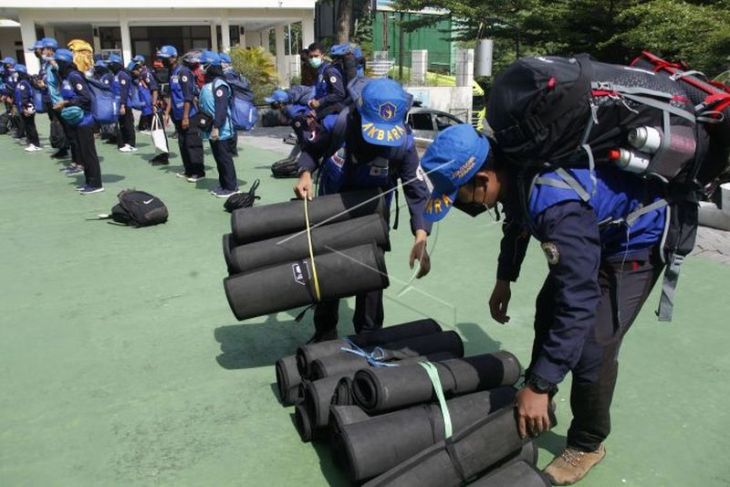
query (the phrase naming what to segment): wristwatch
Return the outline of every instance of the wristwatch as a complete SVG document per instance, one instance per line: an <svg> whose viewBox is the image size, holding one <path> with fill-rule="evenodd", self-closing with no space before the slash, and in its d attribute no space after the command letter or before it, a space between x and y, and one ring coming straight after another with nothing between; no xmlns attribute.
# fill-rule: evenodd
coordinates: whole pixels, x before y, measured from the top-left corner
<svg viewBox="0 0 730 487"><path fill-rule="evenodd" d="M550 393L554 391L556 387L555 385L545 380L538 376L532 374L527 377L525 384L538 393Z"/></svg>

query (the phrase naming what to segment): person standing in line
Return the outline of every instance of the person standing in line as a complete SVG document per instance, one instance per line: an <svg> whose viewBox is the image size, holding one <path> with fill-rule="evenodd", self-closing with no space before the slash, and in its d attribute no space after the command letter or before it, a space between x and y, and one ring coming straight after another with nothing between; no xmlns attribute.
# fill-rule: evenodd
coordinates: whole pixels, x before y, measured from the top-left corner
<svg viewBox="0 0 730 487"><path fill-rule="evenodd" d="M232 95L230 87L225 80L220 56L214 52L204 51L201 55L201 65L205 73L206 83L201 90L200 101L200 107L203 114L212 121L208 131L203 131L203 138L209 140L212 152L215 159L219 176L219 186L210 192L215 196L221 198L227 198L234 194L238 193L238 182L233 158L234 150L231 140L236 136L236 132L233 128L229 106L229 102Z"/></svg>
<svg viewBox="0 0 730 487"><path fill-rule="evenodd" d="M198 111L195 105L195 79L189 68L178 62L178 53L176 48L170 45L166 45L161 47L157 54L158 58L161 58L170 72L170 93L164 119L165 127L171 118L178 134L178 143L184 169L182 173L178 173L177 177L184 178L189 182L194 183L205 177L203 144L198 129L191 124L191 118L196 115Z"/></svg>
<svg viewBox="0 0 730 487"><path fill-rule="evenodd" d="M35 123L35 116L36 110L33 101L33 89L31 85L26 66L22 64L17 64L15 68L18 75L18 81L16 85L14 98L15 104L22 122L27 139L28 145L25 149L26 152L31 152L42 151L37 130Z"/></svg>
<svg viewBox="0 0 730 487"><path fill-rule="evenodd" d="M130 74L123 66L122 58L116 54L111 54L107 61L109 68L115 76L114 87L114 91L119 97L119 138L117 142L119 152L136 152L136 135L134 125L134 117L130 104L132 84L132 78Z"/></svg>
<svg viewBox="0 0 730 487"><path fill-rule="evenodd" d="M83 168L85 179L85 184L77 188L80 194L85 195L98 193L103 191L100 165L95 146L94 131L95 122L91 114L91 96L85 77L77 68L73 61L73 54L68 49L58 49L54 56L63 83L61 92L63 99L55 105L54 109L60 111L62 117L67 118L66 122L69 127L69 133L77 148L79 160Z"/></svg>

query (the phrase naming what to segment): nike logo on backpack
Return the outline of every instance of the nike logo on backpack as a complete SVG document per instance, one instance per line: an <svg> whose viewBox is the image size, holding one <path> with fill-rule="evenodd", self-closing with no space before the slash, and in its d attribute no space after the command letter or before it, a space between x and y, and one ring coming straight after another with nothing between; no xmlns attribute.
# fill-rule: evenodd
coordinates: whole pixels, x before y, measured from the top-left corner
<svg viewBox="0 0 730 487"><path fill-rule="evenodd" d="M154 201L154 198L151 198L151 199L144 201L143 202L144 205L147 205Z"/></svg>

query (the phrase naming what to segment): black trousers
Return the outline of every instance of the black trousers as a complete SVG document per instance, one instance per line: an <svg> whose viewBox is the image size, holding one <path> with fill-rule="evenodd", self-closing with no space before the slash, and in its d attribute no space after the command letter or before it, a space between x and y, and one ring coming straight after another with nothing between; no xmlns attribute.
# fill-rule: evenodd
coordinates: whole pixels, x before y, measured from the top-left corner
<svg viewBox="0 0 730 487"><path fill-rule="evenodd" d="M25 129L25 132L28 143L36 146L40 146L39 136L37 130L35 122L35 112L29 116L21 115L22 122Z"/></svg>
<svg viewBox="0 0 730 487"><path fill-rule="evenodd" d="M95 146L94 129L93 125L84 126L69 127L73 142L72 143L72 149L75 144L77 148L78 159L77 162L83 166L85 178L85 185L92 187L97 188L102 186L100 165Z"/></svg>
<svg viewBox="0 0 730 487"><path fill-rule="evenodd" d="M128 144L134 147L136 146L136 136L134 124L134 118L132 110L126 106L125 114L119 116L119 123L120 135L117 141L118 148L124 147L127 143Z"/></svg>
<svg viewBox="0 0 730 487"><path fill-rule="evenodd" d="M181 122L173 121L178 135L178 144L184 168L184 173L188 176L196 176L205 177L203 144L198 129L194 127L190 126L186 129L182 128Z"/></svg>
<svg viewBox="0 0 730 487"><path fill-rule="evenodd" d="M81 155L80 155L77 135L75 127L70 126L59 114L58 118L62 125L64 133L70 149L72 157L71 158L72 162L79 164L83 164ZM92 128L92 134L93 132L93 127L89 127Z"/></svg>
<svg viewBox="0 0 730 487"><path fill-rule="evenodd" d="M382 328L384 319L383 298L383 291L380 290L356 295L355 311L353 317L353 324L356 333L368 332ZM316 335L321 336L335 331L337 326L339 315L338 311L339 305L339 300L332 300L319 303L315 306L314 317L314 322Z"/></svg>
<svg viewBox="0 0 730 487"><path fill-rule="evenodd" d="M25 121L23 117L18 110L14 116L13 114L13 120L15 121L16 133L15 138L21 138L26 137L25 125Z"/></svg>
<svg viewBox="0 0 730 487"><path fill-rule="evenodd" d="M49 119L51 122L51 137L56 138L58 147L54 147L62 151L68 150L70 144L67 135L67 130L64 126L64 122L58 111L53 110L49 102L48 115ZM61 133L63 133L63 137L61 137Z"/></svg>
<svg viewBox="0 0 730 487"><path fill-rule="evenodd" d="M582 451L595 451L611 432L610 408L618 375L618 357L621 344L663 269L663 265L656 254L646 259L614 263L603 262L599 270L599 281L601 296L596 312L597 317L594 328L586 338L579 361L571 371L573 379L570 400L573 419L567 435L567 445ZM533 364L553 322L556 288L555 283L548 277L537 298L535 324L535 337L532 354Z"/></svg>
<svg viewBox="0 0 730 487"><path fill-rule="evenodd" d="M225 190L234 191L238 189L237 177L233 159L234 151L234 147L231 138L226 140L210 140L210 144L212 153L216 162L217 169L219 176L219 181L221 188Z"/></svg>

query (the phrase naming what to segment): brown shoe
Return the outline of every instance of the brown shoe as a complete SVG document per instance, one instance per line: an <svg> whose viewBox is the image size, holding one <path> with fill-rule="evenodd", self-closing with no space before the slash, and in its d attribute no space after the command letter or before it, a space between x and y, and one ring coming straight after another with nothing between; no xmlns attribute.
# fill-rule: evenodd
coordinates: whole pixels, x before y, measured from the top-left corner
<svg viewBox="0 0 730 487"><path fill-rule="evenodd" d="M545 468L544 472L548 477L553 485L561 486L564 485L571 485L583 479L593 467L602 461L606 454L606 448L602 445L594 452L585 452L569 447L568 447Z"/></svg>

